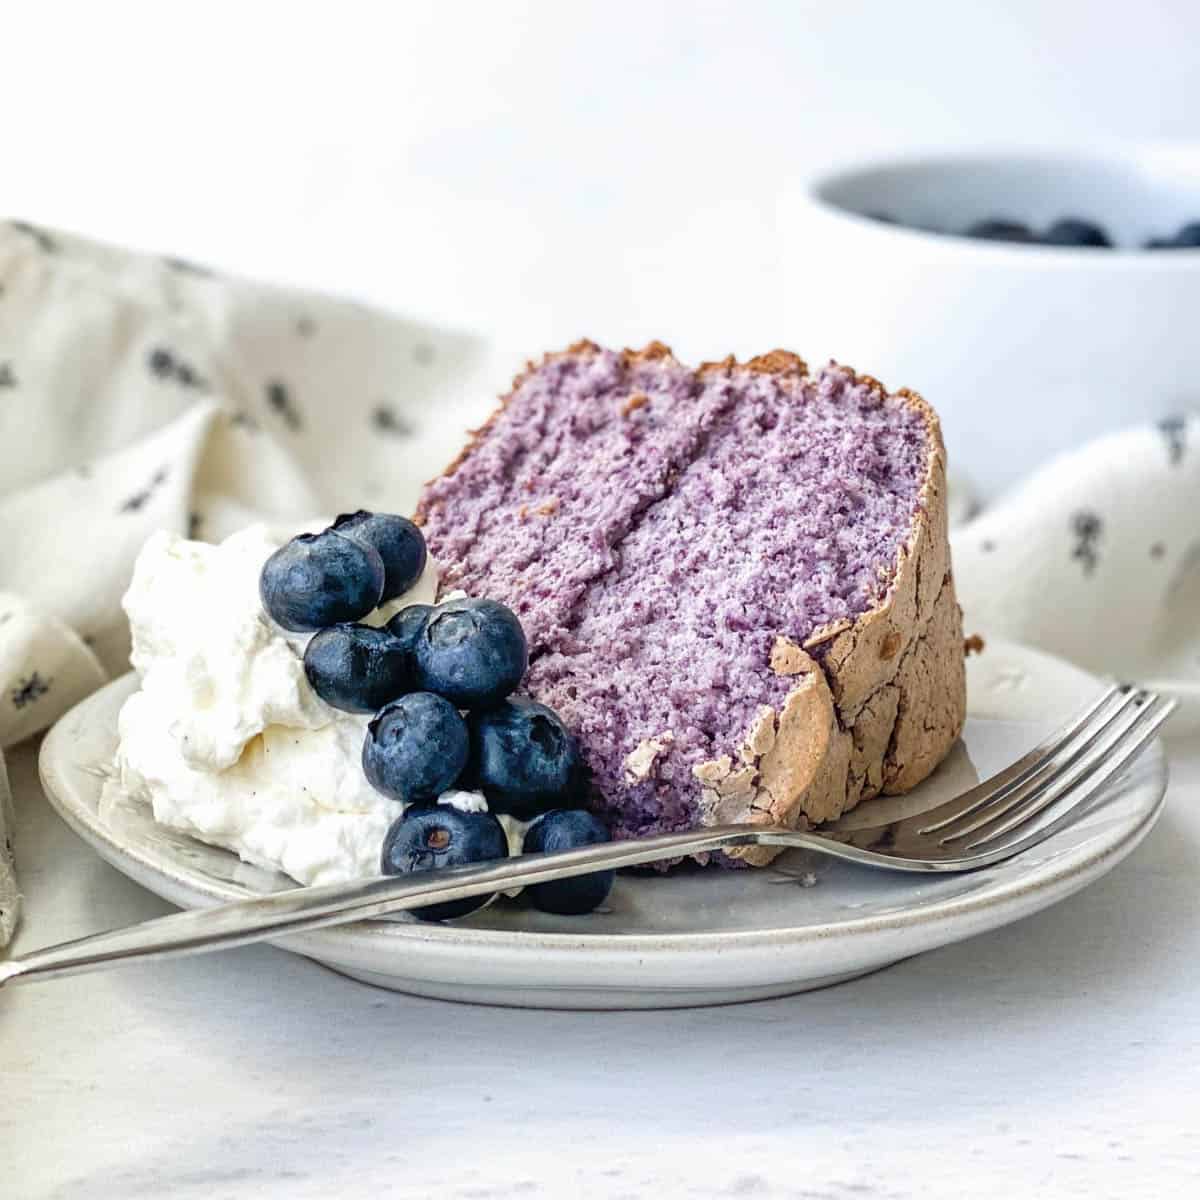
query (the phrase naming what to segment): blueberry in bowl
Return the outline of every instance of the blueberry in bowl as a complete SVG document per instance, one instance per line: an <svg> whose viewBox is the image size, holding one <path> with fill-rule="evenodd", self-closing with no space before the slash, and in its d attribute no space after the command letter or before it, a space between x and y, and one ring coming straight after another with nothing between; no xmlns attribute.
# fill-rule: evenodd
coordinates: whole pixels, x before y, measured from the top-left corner
<svg viewBox="0 0 1200 1200"><path fill-rule="evenodd" d="M611 841L609 831L596 816L588 811L555 809L542 815L526 830L522 848L524 853L558 852ZM611 869L597 872L534 884L527 889L527 895L533 905L541 911L562 915L582 915L594 911L608 897L616 874Z"/></svg>
<svg viewBox="0 0 1200 1200"><path fill-rule="evenodd" d="M1173 236L1164 238L1152 238L1144 244L1147 249L1185 249L1200 248L1200 221L1193 221L1182 226Z"/></svg>
<svg viewBox="0 0 1200 1200"><path fill-rule="evenodd" d="M515 614L502 603L487 599L463 599L444 602L429 613L414 640L413 656L418 685L466 709L494 706L515 690L525 673L528 657L525 635Z"/></svg>
<svg viewBox="0 0 1200 1200"><path fill-rule="evenodd" d="M331 706L349 712L374 713L413 688L410 656L404 643L387 630L359 624L344 623L321 630L309 641L304 654L304 666L306 677L316 693Z"/></svg>
<svg viewBox="0 0 1200 1200"><path fill-rule="evenodd" d="M487 796L491 809L526 820L555 807L582 802L586 787L586 772L578 743L553 710L530 699L515 698L470 715L468 722L471 750L465 779Z"/></svg>
<svg viewBox="0 0 1200 1200"><path fill-rule="evenodd" d="M413 522L402 516L359 510L353 513L339 515L332 526L332 530L373 549L380 555L386 571L381 603L393 599L408 591L419 580L427 561L427 548L421 531Z"/></svg>
<svg viewBox="0 0 1200 1200"><path fill-rule="evenodd" d="M446 805L413 807L394 822L385 836L381 856L382 874L401 875L506 858L509 854L506 836L498 820L488 812L464 812ZM464 916L487 905L496 897L486 894L411 909L412 913L423 920L438 921Z"/></svg>
<svg viewBox="0 0 1200 1200"><path fill-rule="evenodd" d="M1103 228L1093 221L1067 217L1054 222L1042 236L1041 240L1046 244L1067 247L1081 247L1112 248L1112 242Z"/></svg>
<svg viewBox="0 0 1200 1200"><path fill-rule="evenodd" d="M363 745L362 764L368 782L383 794L407 804L433 800L453 786L461 774L468 757L469 740L466 724L456 708L441 696L419 691L409 693L383 708L369 724Z"/></svg>
<svg viewBox="0 0 1200 1200"><path fill-rule="evenodd" d="M1037 240L1030 227L1020 222L1005 218L989 218L972 223L965 231L965 236L976 239L1009 242L1031 242Z"/></svg>

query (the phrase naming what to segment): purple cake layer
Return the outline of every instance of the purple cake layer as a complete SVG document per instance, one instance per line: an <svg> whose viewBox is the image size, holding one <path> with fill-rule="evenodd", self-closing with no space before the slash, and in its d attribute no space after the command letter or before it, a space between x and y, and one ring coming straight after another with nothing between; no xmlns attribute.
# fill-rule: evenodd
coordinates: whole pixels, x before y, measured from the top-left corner
<svg viewBox="0 0 1200 1200"><path fill-rule="evenodd" d="M836 365L810 377L796 358L779 353L743 366L728 362L690 371L658 346L619 355L584 343L531 369L461 459L427 489L419 511L431 552L448 568L443 586L499 599L517 610L530 637L532 664L523 690L556 709L579 737L597 786L597 804L619 836L689 827L699 822L696 764L736 753L763 704L778 708L797 682L770 669L771 648L779 634L799 645L830 622L855 619L879 604L893 582L901 551L912 534L932 451L927 411ZM670 731L640 782L625 774L630 752Z"/></svg>
<svg viewBox="0 0 1200 1200"><path fill-rule="evenodd" d="M780 633L801 645L816 629L839 619L857 617L883 599L899 549L909 535L926 462L926 431L922 415L843 370L829 369L812 380L742 371L707 379L705 389L726 391L736 399L668 496L650 508L620 544L620 564L590 588L571 637L532 664L526 687L580 733L607 817L621 835L695 824L693 766L734 750L764 703L778 708L795 681L770 670L771 645ZM624 760L638 744L669 730L675 739L642 783L624 785Z"/></svg>
<svg viewBox="0 0 1200 1200"><path fill-rule="evenodd" d="M697 445L726 400L719 394L701 389L696 375L668 357L634 361L608 350L555 356L524 378L454 471L429 485L420 508L430 549L446 569L442 586L500 599L515 610L523 623L534 656L566 631L572 610L587 586L615 566L615 547L642 511L663 495L670 479L695 456Z"/></svg>

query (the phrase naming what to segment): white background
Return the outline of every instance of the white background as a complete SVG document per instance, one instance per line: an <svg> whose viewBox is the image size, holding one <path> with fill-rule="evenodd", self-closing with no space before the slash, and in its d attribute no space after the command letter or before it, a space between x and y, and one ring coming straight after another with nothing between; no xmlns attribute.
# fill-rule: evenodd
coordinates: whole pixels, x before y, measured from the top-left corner
<svg viewBox="0 0 1200 1200"><path fill-rule="evenodd" d="M788 260L777 198L827 160L916 144L1200 138L1200 5L1190 2L820 3L242 4L4 4L0 9L0 176L7 213L268 278L338 291L538 349L582 335L631 344L659 336L693 358L786 342L818 355L788 323L787 292L803 263ZM16 994L40 1016L37 1053L0 1062L0 1194L14 1199L107 1196L779 1196L812 1200L952 1196L1194 1196L1196 1144L1196 820L1179 817L1200 770L1179 770L1173 814L1116 875L1037 920L813 997L703 1013L611 1016L516 1014L432 1004L371 992L266 948L236 953L222 970L204 961L132 971L95 989L84 980ZM165 908L83 851L43 807L27 750L12 764L26 846L31 928L41 941L151 916Z"/></svg>
<svg viewBox="0 0 1200 1200"><path fill-rule="evenodd" d="M484 331L532 352L583 335L624 344L659 337L692 358L759 350L781 341L815 358L828 348L810 347L788 318L787 297L804 265L779 232L778 198L827 161L917 145L1186 139L1200 136L1200 6L1190 0L1069 0L673 3L638 0L397 4L331 3L65 4L40 2L0 5L3 208L16 215L140 247L169 251L249 274L348 293L406 312Z"/></svg>

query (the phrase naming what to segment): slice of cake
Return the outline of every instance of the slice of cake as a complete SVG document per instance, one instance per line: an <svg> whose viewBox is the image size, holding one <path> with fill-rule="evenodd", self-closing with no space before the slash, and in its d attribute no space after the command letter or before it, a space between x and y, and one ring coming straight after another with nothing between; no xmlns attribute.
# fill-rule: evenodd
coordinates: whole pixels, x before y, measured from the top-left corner
<svg viewBox="0 0 1200 1200"><path fill-rule="evenodd" d="M617 354L584 341L529 368L454 464L425 490L418 512L431 552L448 567L441 587L499 599L517 612L529 638L531 667L523 690L558 711L578 736L594 776L594 805L620 837L730 822L814 824L834 818L866 797L909 790L939 763L960 732L965 710L963 639L950 569L945 512L945 455L936 415L921 398L834 364L812 375L798 357L779 350L741 365L732 359L687 369L661 344ZM774 852L756 848L744 857L764 863Z"/></svg>

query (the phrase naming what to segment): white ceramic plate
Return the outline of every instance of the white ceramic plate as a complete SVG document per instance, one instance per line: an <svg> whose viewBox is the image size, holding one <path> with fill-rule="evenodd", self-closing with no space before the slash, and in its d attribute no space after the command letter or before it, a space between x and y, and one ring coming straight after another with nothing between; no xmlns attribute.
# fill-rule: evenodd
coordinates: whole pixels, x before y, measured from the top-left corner
<svg viewBox="0 0 1200 1200"><path fill-rule="evenodd" d="M1148 833L1161 809L1167 773L1160 747L1155 747L1080 823L1013 861L973 874L940 878L875 872L805 852L791 852L763 871L694 871L662 876L621 876L606 911L581 918L552 917L512 903L498 904L458 924L438 925L407 920L367 922L290 937L278 944L368 983L432 997L510 1005L585 1008L678 1007L772 997L828 985L1028 916L1078 890L1116 865ZM40 764L46 793L67 823L117 869L173 903L193 908L295 885L289 879L241 863L234 855L156 826L146 805L124 797L102 819L98 802L116 746L116 713L136 683L131 675L108 686L64 716L44 741ZM970 662L970 716L962 743L905 805L906 812L931 807L1015 759L1096 692L1096 680L1050 657L1019 647L995 645Z"/></svg>

